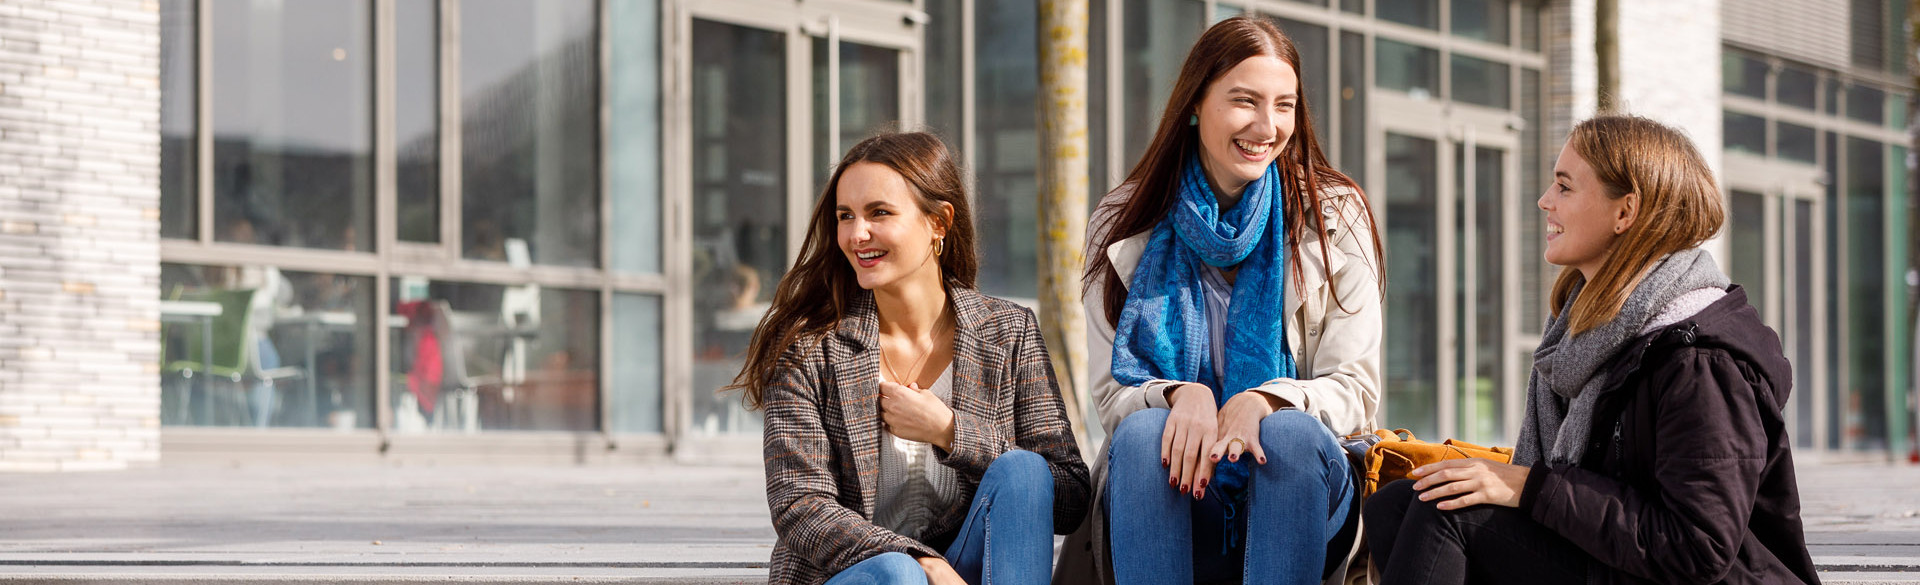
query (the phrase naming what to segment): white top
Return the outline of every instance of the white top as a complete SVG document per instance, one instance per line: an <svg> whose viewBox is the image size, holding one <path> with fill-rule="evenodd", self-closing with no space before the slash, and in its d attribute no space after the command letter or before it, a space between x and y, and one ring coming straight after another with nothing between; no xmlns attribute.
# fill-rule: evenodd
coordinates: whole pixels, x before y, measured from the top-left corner
<svg viewBox="0 0 1920 585"><path fill-rule="evenodd" d="M921 540L932 535L922 534L939 513L947 508L959 494L960 489L955 470L936 461L932 445L900 438L883 429L874 520L875 524L906 537ZM929 390L950 406L952 399L952 368L950 364Z"/></svg>

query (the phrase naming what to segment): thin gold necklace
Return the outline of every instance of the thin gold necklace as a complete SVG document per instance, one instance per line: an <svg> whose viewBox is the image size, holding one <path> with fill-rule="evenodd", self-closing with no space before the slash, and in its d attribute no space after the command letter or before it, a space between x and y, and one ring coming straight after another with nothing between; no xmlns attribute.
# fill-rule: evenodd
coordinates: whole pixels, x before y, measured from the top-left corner
<svg viewBox="0 0 1920 585"><path fill-rule="evenodd" d="M916 376L911 379L901 377L891 366L883 346L880 351L882 364L890 375L894 378L896 384L906 380L910 383L917 382L919 371L927 358L934 352L934 348L930 348L917 359L910 370ZM938 344L937 338L945 332L938 327L946 322L947 314L944 310L936 323L936 330L934 336Z"/></svg>

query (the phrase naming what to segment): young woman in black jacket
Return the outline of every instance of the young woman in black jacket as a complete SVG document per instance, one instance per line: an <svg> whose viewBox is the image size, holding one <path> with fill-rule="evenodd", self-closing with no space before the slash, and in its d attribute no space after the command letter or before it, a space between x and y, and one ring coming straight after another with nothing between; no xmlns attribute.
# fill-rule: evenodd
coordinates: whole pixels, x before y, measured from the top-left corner
<svg viewBox="0 0 1920 585"><path fill-rule="evenodd" d="M1373 561L1387 583L1818 583L1805 543L1789 443L1781 413L1793 379L1778 338L1699 245L1717 232L1726 217L1713 176L1691 141L1672 127L1634 116L1601 116L1576 125L1555 165L1555 181L1537 201L1547 218L1545 260L1564 268L1551 293L1553 312L1534 358L1526 413L1513 465L1478 459L1451 460L1414 469L1413 478L1387 485L1363 507Z"/></svg>

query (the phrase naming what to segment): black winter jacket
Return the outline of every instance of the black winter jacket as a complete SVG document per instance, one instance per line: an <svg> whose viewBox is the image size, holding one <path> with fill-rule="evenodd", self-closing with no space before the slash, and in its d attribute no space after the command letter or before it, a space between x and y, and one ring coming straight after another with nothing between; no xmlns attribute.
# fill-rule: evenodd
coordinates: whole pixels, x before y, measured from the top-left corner
<svg viewBox="0 0 1920 585"><path fill-rule="evenodd" d="M1764 325L1738 285L1729 288L1729 294L1694 316L1632 340L1601 369L1609 378L1595 410L1590 443L1579 466L1534 465L1522 494L1521 508L1537 521L1563 535L1598 561L1596 583L1819 583L1805 543L1796 480L1782 410L1788 400L1793 376L1777 335Z"/></svg>

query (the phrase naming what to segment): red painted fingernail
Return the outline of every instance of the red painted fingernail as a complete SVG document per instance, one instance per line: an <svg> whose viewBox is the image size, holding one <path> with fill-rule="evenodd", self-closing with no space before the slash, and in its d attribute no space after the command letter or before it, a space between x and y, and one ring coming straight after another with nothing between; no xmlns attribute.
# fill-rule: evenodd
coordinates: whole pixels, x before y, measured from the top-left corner
<svg viewBox="0 0 1920 585"><path fill-rule="evenodd" d="M1189 490L1189 486L1184 484L1180 485L1180 490L1184 492Z"/></svg>
<svg viewBox="0 0 1920 585"><path fill-rule="evenodd" d="M1210 460L1216 462L1219 460L1219 455L1215 454L1214 455L1210 455Z"/></svg>
<svg viewBox="0 0 1920 585"><path fill-rule="evenodd" d="M1169 482L1169 486L1178 486L1178 480L1177 476L1173 477L1170 477Z"/></svg>
<svg viewBox="0 0 1920 585"><path fill-rule="evenodd" d="M1198 490L1204 492L1210 480L1201 480L1198 484Z"/></svg>
<svg viewBox="0 0 1920 585"><path fill-rule="evenodd" d="M1263 465L1266 464L1266 459L1263 457L1257 459L1258 463Z"/></svg>
<svg viewBox="0 0 1920 585"><path fill-rule="evenodd" d="M1229 457L1229 461L1232 462L1237 462L1238 455L1237 454L1235 455L1230 455Z"/></svg>
<svg viewBox="0 0 1920 585"><path fill-rule="evenodd" d="M1161 461L1163 467L1167 467L1169 465L1169 461L1165 458L1164 457Z"/></svg>

